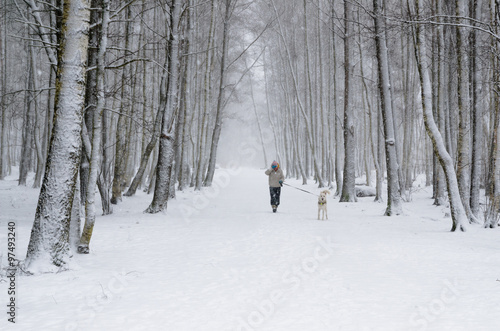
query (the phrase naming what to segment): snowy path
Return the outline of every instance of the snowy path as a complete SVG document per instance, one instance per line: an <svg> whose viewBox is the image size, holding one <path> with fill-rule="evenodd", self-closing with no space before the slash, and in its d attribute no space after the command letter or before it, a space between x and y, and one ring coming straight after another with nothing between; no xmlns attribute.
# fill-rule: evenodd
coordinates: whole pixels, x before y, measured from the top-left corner
<svg viewBox="0 0 500 331"><path fill-rule="evenodd" d="M371 198L365 198L354 204L342 204L329 196L329 221L317 221L316 197L287 186L282 189L282 203L276 215L271 212L266 177L261 170L240 169L234 172L219 169L214 189L181 192L170 204L167 214L154 215L142 214L152 198L141 193L117 206L113 215L99 218L94 231L90 256L76 256L72 270L57 274L18 278L18 330L301 330L500 330L500 230L485 230L474 226L466 233L449 233L450 219L443 217L445 209L432 206L427 189L415 194L413 203L404 205L407 215L390 218L381 216L385 205L373 203ZM17 253L21 258L25 253L37 198L35 190L17 187L11 182L0 182L0 246L5 251L5 230L7 221L15 218L18 230ZM297 180L287 180L290 184L316 192L321 191L312 184L302 187ZM5 283L0 283L1 306L7 300ZM0 330L7 322L3 316L0 320Z"/></svg>

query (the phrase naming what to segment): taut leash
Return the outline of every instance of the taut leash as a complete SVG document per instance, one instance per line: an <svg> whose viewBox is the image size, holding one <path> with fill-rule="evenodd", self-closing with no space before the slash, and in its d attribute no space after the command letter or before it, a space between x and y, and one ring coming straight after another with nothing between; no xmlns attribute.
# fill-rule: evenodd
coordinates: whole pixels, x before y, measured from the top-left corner
<svg viewBox="0 0 500 331"><path fill-rule="evenodd" d="M311 192L297 187L284 183L282 184L296 189L313 195L315 196L319 196Z"/></svg>

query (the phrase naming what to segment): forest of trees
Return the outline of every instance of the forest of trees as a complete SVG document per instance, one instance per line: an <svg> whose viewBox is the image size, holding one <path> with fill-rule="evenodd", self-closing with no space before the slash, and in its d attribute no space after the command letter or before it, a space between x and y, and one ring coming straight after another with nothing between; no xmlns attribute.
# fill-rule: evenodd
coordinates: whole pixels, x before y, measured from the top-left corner
<svg viewBox="0 0 500 331"><path fill-rule="evenodd" d="M412 184L418 174L425 174L436 205L451 205L452 231L465 230L468 223L479 223L490 229L498 225L500 178L498 140L500 116L500 0L130 0L1 0L0 13L0 181L10 174L13 166L19 167L19 185L27 185L28 172L35 172L33 186L41 191L28 250L27 265L37 260L61 267L72 249L88 254L96 214L95 197L101 199L103 216L113 212L112 206L141 188L152 194L148 214L163 211L177 190L193 187L196 191L212 184L216 167L218 147L228 106L253 101L255 135L261 142L265 160L274 155L288 176L334 188L341 202L356 202L355 178L365 177L367 186L376 183L376 201L387 203L385 215L401 215L403 201L411 201ZM265 145L262 130L272 131L272 146ZM256 108L256 97L262 97L263 108ZM80 219L85 221L80 234Z"/></svg>

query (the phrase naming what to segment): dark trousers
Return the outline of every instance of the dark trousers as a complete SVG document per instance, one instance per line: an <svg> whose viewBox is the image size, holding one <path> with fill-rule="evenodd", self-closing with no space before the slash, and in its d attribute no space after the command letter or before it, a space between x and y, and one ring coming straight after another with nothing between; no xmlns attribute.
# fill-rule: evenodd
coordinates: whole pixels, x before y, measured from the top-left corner
<svg viewBox="0 0 500 331"><path fill-rule="evenodd" d="M278 206L280 203L280 199L281 187L270 187L270 189L271 205L273 205Z"/></svg>

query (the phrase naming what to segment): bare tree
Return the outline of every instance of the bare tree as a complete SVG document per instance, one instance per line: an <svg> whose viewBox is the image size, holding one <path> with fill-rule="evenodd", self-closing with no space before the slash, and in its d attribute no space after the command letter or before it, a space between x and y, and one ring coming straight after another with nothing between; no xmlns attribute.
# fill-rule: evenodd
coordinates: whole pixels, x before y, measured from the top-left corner
<svg viewBox="0 0 500 331"><path fill-rule="evenodd" d="M27 253L26 262L28 267L50 269L54 266L63 268L68 259L69 247L69 225L80 157L81 145L81 125L83 118L83 112L85 85L85 76L87 65L88 30L90 18L90 2L86 0L63 0L62 28L63 33L61 42L59 46L59 53L62 60L58 65L60 74L57 78L55 112L54 123L47 164Z"/></svg>
<svg viewBox="0 0 500 331"><path fill-rule="evenodd" d="M170 25L168 55L169 59L168 64L168 74L167 93L167 101L162 120L162 126L160 138L159 153L156 174L156 182L153 200L150 205L146 210L147 213L156 213L166 209L170 186L172 165L174 157L174 141L175 125L178 107L178 97L177 93L178 89L179 67L180 63L179 56L179 39L180 27L181 7L185 0L174 0L170 5L169 16L170 14Z"/></svg>
<svg viewBox="0 0 500 331"><path fill-rule="evenodd" d="M350 90L352 77L352 67L351 58L352 56L351 45L353 37L353 28L352 5L349 0L345 0L344 3L344 85L344 122L343 126L344 134L344 154L345 158L344 163L343 180L343 184L340 202L353 202L357 201L355 190L355 135L354 110L352 100L352 94Z"/></svg>
<svg viewBox="0 0 500 331"><path fill-rule="evenodd" d="M388 193L387 208L385 212L386 216L398 215L402 213L402 208L398 177L398 169L399 167L397 158L393 119L393 112L391 100L389 73L389 67L386 43L383 30L384 26L383 16L384 10L381 0L373 0L375 28L375 38L378 68L378 83L384 128L387 171L388 183Z"/></svg>
<svg viewBox="0 0 500 331"><path fill-rule="evenodd" d="M476 29L471 32L471 68L472 72L470 76L471 78L472 104L471 112L472 114L472 142L471 183L470 204L472 214L479 218L480 212L480 189L481 161L483 149L483 128L483 114L481 102L481 76L482 72L480 67L479 50L479 41L478 43L479 33ZM473 18L479 21L481 20L480 13L481 12L482 0L472 0L472 4L471 9Z"/></svg>
<svg viewBox="0 0 500 331"><path fill-rule="evenodd" d="M222 48L220 62L220 72L215 119L215 124L212 135L209 160L207 172L203 184L205 186L211 186L215 171L215 167L218 145L222 128L223 105L225 101L225 88L226 68L226 59L228 55L228 50L229 38L228 34L230 17L232 12L232 8L235 4L237 0L225 0L225 12L223 24L222 41Z"/></svg>
<svg viewBox="0 0 500 331"><path fill-rule="evenodd" d="M434 150L444 170L446 178L449 198L451 207L452 225L451 231L461 230L465 232L467 221L467 216L461 200L456 173L454 167L453 161L446 149L442 137L434 120L432 109L432 90L430 76L428 71L426 37L423 24L417 24L415 28L415 49L416 57L420 78L422 105L424 122L427 133L432 142ZM423 0L415 0L416 17L423 12Z"/></svg>
<svg viewBox="0 0 500 331"><path fill-rule="evenodd" d="M93 114L92 142L88 182L85 204L85 221L81 239L78 248L78 253L89 253L89 246L96 217L95 194L98 178L98 172L100 164L101 154L101 128L102 116L105 105L104 89L105 83L105 55L107 50L109 17L109 0L102 0L102 17L100 31L100 39L97 57L96 79L97 83L96 89L97 95L97 104Z"/></svg>

